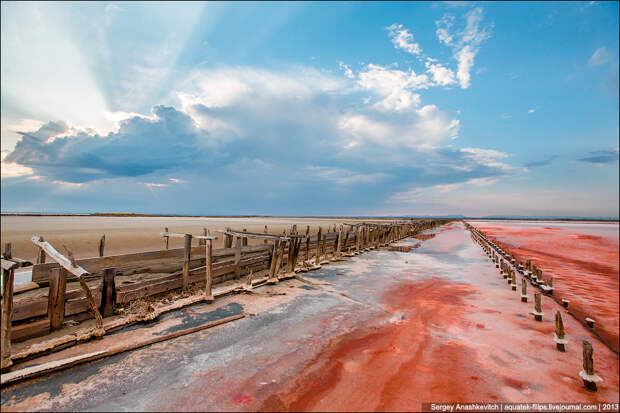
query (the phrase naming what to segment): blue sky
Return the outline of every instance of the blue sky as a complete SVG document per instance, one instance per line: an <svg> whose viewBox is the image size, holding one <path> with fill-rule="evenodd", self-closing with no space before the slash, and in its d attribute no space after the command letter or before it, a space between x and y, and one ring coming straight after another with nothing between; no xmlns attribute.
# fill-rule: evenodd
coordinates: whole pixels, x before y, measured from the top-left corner
<svg viewBox="0 0 620 413"><path fill-rule="evenodd" d="M212 3L2 2L1 62L2 212L130 212L220 215L249 214L292 215L534 215L619 216L618 155L618 2L480 3L463 2L375 3Z"/></svg>

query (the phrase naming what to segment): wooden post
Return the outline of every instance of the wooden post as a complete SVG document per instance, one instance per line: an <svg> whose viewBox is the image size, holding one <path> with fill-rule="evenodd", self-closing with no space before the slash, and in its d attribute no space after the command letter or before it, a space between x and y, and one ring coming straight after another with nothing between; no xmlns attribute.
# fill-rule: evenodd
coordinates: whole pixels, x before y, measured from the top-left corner
<svg viewBox="0 0 620 413"><path fill-rule="evenodd" d="M276 262L275 277L277 279L278 279L278 275L280 271L281 267L282 259L284 254L285 242L281 240L280 244L279 251Z"/></svg>
<svg viewBox="0 0 620 413"><path fill-rule="evenodd" d="M99 253L99 257L103 257L104 256L105 242L105 234L103 234L101 238L100 238L98 251Z"/></svg>
<svg viewBox="0 0 620 413"><path fill-rule="evenodd" d="M248 239L247 237L243 237L242 240L242 246L248 246ZM247 229L243 229L243 232L247 232Z"/></svg>
<svg viewBox="0 0 620 413"><path fill-rule="evenodd" d="M192 234L185 234L184 239L184 261L182 275L182 290L187 291L189 287L189 271L191 255Z"/></svg>
<svg viewBox="0 0 620 413"><path fill-rule="evenodd" d="M206 240L201 238L202 239L199 239L198 245L200 246L204 246ZM203 227L203 235L206 236L207 236L207 229Z"/></svg>
<svg viewBox="0 0 620 413"><path fill-rule="evenodd" d="M3 286L2 305L1 307L2 311L0 325L0 354L1 352L0 368L3 369L10 367L12 363L10 356L11 352L11 324L13 304L14 271L13 268L8 269L2 268Z"/></svg>
<svg viewBox="0 0 620 413"><path fill-rule="evenodd" d="M65 308L66 274L66 270L61 267L51 269L49 277L48 312L48 317L50 324L50 330L55 330L63 327Z"/></svg>
<svg viewBox="0 0 620 413"><path fill-rule="evenodd" d="M315 262L315 266L320 266L320 251L321 237L322 229L323 228L319 227L317 235L317 242L316 251Z"/></svg>
<svg viewBox="0 0 620 413"><path fill-rule="evenodd" d="M342 225L340 225L338 233L338 239L336 256L339 260L341 258L342 244L342 240L343 230Z"/></svg>
<svg viewBox="0 0 620 413"><path fill-rule="evenodd" d="M517 289L516 278L514 271L512 273L511 285L511 289L514 291L518 290Z"/></svg>
<svg viewBox="0 0 620 413"><path fill-rule="evenodd" d="M304 265L308 260L309 262L309 247L310 239L309 234L310 228L308 224L307 226L306 232L305 237L306 235L305 244L305 254Z"/></svg>
<svg viewBox="0 0 620 413"><path fill-rule="evenodd" d="M213 303L214 299L212 292L212 281L213 277L212 264L212 239L208 239L206 242L206 261L205 265L206 271L205 297L205 301L208 303Z"/></svg>
<svg viewBox="0 0 620 413"><path fill-rule="evenodd" d="M232 242L233 238L231 235L225 234L224 239L224 248L232 248ZM228 227L227 226L226 231L230 231L231 229L232 228Z"/></svg>
<svg viewBox="0 0 620 413"><path fill-rule="evenodd" d="M169 238L168 236L164 236L165 245L165 249L168 250L169 248ZM165 233L168 233L169 231L168 227L165 227L164 230Z"/></svg>
<svg viewBox="0 0 620 413"><path fill-rule="evenodd" d="M585 387L589 390L595 392L597 391L597 382L603 381L595 372L593 364L593 349L592 344L585 340L583 342L583 370L579 374L583 381Z"/></svg>
<svg viewBox="0 0 620 413"><path fill-rule="evenodd" d="M46 259L46 255L45 251L41 248L39 248L39 249L36 260L37 264L41 264L45 263ZM45 240L43 238L43 237L40 237L41 241Z"/></svg>
<svg viewBox="0 0 620 413"><path fill-rule="evenodd" d="M521 300L522 302L526 302L528 301L527 290L527 282L525 278L522 278L522 287Z"/></svg>
<svg viewBox="0 0 620 413"><path fill-rule="evenodd" d="M327 233L325 234L323 234L322 245L322 252L324 256L324 259L327 259L326 243L327 237Z"/></svg>
<svg viewBox="0 0 620 413"><path fill-rule="evenodd" d="M272 254L269 273L268 280L268 284L274 284L278 282L277 278L275 276L276 265L277 261L277 257L279 249L280 240L279 239L274 242L272 250Z"/></svg>
<svg viewBox="0 0 620 413"><path fill-rule="evenodd" d="M555 327L554 340L556 343L557 350L561 352L565 352L565 344L568 342L565 338L565 332L563 323L560 311L556 311L555 318Z"/></svg>
<svg viewBox="0 0 620 413"><path fill-rule="evenodd" d="M266 224L264 227L264 234L268 234L268 228ZM266 239L264 239L264 244L267 244L268 240Z"/></svg>
<svg viewBox="0 0 620 413"><path fill-rule="evenodd" d="M3 255L5 259L10 260L12 257L12 245L9 241L8 243L5 243L4 253Z"/></svg>
<svg viewBox="0 0 620 413"><path fill-rule="evenodd" d="M533 312L536 321L542 321L543 311L542 313L541 294L539 293L535 293L535 309Z"/></svg>
<svg viewBox="0 0 620 413"><path fill-rule="evenodd" d="M103 274L102 279L103 279L101 300L100 311L103 317L113 316L116 304L115 270L112 266L111 268L103 268Z"/></svg>
<svg viewBox="0 0 620 413"><path fill-rule="evenodd" d="M234 265L235 265L235 278L238 279L240 278L240 274L241 270L240 265L241 251L242 241L241 237L237 236L235 238Z"/></svg>

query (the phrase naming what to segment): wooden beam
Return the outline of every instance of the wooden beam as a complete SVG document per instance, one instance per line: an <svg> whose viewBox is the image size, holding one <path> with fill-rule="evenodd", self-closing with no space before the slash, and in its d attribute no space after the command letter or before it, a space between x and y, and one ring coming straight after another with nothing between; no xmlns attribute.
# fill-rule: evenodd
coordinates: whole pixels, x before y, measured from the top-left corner
<svg viewBox="0 0 620 413"><path fill-rule="evenodd" d="M164 236L165 244L165 249L168 250L169 248L169 238L168 236ZM167 233L169 232L168 227L165 227L164 232Z"/></svg>
<svg viewBox="0 0 620 413"><path fill-rule="evenodd" d="M41 241L39 237L33 237L32 241L37 245L45 250L46 254L68 271L77 277L85 293L96 321L96 325L98 329L103 329L103 321L96 305L92 294L88 286L83 278L84 275L88 275L88 272L74 262L72 262L67 258L61 254L47 242Z"/></svg>
<svg viewBox="0 0 620 413"><path fill-rule="evenodd" d="M65 311L66 276L67 272L64 268L55 268L50 274L50 281L48 299L48 317L50 326L50 330L55 330L59 329L63 326Z"/></svg>
<svg viewBox="0 0 620 413"><path fill-rule="evenodd" d="M235 231L228 229L226 230L217 230L215 231L230 237L242 237L262 239L279 239L288 240L289 236L281 235L274 235L262 233L256 233L239 231ZM232 240L231 243L232 246Z"/></svg>
<svg viewBox="0 0 620 413"><path fill-rule="evenodd" d="M0 320L0 351L1 355L0 364L0 369L4 369L9 367L13 364L10 357L11 351L11 324L13 301L14 270L13 268L7 269L2 268L3 286L3 291L1 308L2 312Z"/></svg>
<svg viewBox="0 0 620 413"><path fill-rule="evenodd" d="M105 268L103 274L103 279L101 297L101 301L100 310L103 316L103 317L113 316L116 304L116 294L115 277L116 273L115 268Z"/></svg>

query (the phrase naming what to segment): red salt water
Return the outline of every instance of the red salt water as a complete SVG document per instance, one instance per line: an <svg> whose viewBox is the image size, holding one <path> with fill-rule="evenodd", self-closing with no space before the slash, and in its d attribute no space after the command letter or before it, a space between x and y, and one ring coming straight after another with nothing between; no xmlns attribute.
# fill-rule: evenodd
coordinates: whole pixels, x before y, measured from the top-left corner
<svg viewBox="0 0 620 413"><path fill-rule="evenodd" d="M619 295L619 258L618 223L516 222L471 221L472 225L485 232L490 239L494 239L504 244L517 259L524 262L529 259L542 270L545 279L553 276L554 296L559 299L564 298L570 300L569 311L583 321L588 317L593 318L596 322L594 329L616 353L619 348L619 316L620 312Z"/></svg>

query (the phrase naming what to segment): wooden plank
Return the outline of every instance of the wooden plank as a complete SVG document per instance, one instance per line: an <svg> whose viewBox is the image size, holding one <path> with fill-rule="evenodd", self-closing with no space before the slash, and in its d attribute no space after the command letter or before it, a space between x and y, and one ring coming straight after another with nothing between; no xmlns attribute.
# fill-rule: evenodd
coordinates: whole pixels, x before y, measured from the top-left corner
<svg viewBox="0 0 620 413"><path fill-rule="evenodd" d="M187 329L174 332L170 334L151 338L140 342L128 344L122 344L100 351L88 353L61 360L53 361L11 372L1 376L1 386L18 381L36 377L56 371L64 369L83 363L125 352L196 332L245 317L244 313L225 318Z"/></svg>
<svg viewBox="0 0 620 413"><path fill-rule="evenodd" d="M3 269L2 270L3 283L2 287L3 291L1 308L2 312L0 319L0 351L1 355L0 362L0 368L2 369L10 367L12 363L10 358L11 350L12 328L11 323L13 303L14 270L14 269Z"/></svg>
<svg viewBox="0 0 620 413"><path fill-rule="evenodd" d="M116 303L115 270L114 268L105 268L103 274L103 280L101 296L101 302L100 311L103 317L113 316Z"/></svg>
<svg viewBox="0 0 620 413"><path fill-rule="evenodd" d="M17 284L14 287L14 295L17 294L36 289L40 288L41 287L37 284L33 282L27 282L23 283Z"/></svg>
<svg viewBox="0 0 620 413"><path fill-rule="evenodd" d="M12 261L2 258L1 261L2 270L12 270L16 268L20 267L20 264L17 262Z"/></svg>
<svg viewBox="0 0 620 413"><path fill-rule="evenodd" d="M61 268L57 268L51 271L48 299L48 317L51 331L61 328L63 326L65 309L66 276L67 272Z"/></svg>
<svg viewBox="0 0 620 413"><path fill-rule="evenodd" d="M50 323L48 319L42 319L44 320L39 320L29 323L17 325L12 326L11 336L12 342L19 342L24 341L31 338L38 337L49 334L50 330Z"/></svg>
<svg viewBox="0 0 620 413"><path fill-rule="evenodd" d="M79 278L83 275L89 273L85 269L78 265L74 266L72 262L68 258L61 254L52 246L48 242L44 241L40 241L40 237L32 237L31 239L33 243L34 243L44 250L48 256L49 256L53 259L65 269Z"/></svg>

